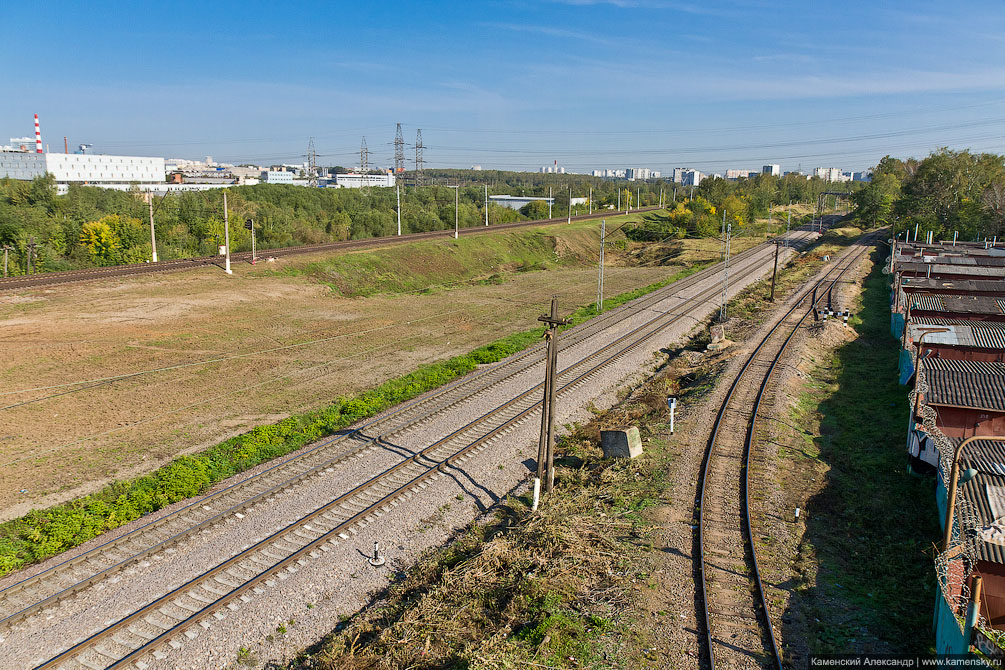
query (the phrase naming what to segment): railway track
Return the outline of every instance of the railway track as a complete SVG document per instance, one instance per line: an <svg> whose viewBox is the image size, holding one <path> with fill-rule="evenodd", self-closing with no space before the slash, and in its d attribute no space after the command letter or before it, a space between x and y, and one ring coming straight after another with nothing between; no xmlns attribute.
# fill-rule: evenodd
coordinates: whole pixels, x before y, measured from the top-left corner
<svg viewBox="0 0 1005 670"><path fill-rule="evenodd" d="M0 291L13 289L52 286L62 284L198 268L213 265L222 267L223 256L207 256L194 258L165 260L154 263L142 263L37 274L33 275L0 278ZM429 239L440 239L453 237L453 230L438 230L395 236L391 236L312 245L304 245L262 250L257 254L259 259L331 251L356 250L392 244L401 244ZM466 236L511 229L556 224L566 222L568 217L462 228L458 234ZM572 221L592 220L621 214L608 211L602 213L572 216ZM232 262L252 262L252 252L238 252L231 254ZM645 207L631 211L637 213L658 210L658 207Z"/></svg>
<svg viewBox="0 0 1005 670"><path fill-rule="evenodd" d="M192 628L226 616L265 584L297 570L298 566L374 523L404 499L418 494L433 481L485 449L533 415L540 406L540 383L533 386L424 448L412 454L363 483L239 553L72 646L37 668L75 667L104 668L125 667L153 652L157 656L165 643L177 644ZM695 306L718 299L719 285L697 286L706 276L696 278L688 285L698 290L669 309L652 309L673 292L624 307L652 315L642 323L564 368L557 379L560 396L596 378L603 370L675 322L690 318ZM737 269L737 278L763 271L758 252L751 251ZM369 429L371 444L396 449L390 434ZM521 358L528 365L515 374L521 374L542 361L540 348ZM616 323L626 313L619 309L609 314ZM569 347L575 346L576 328L567 337ZM607 329L603 327L591 331L595 336ZM217 514L228 517L232 512L220 510ZM504 365L483 373L485 377Z"/></svg>
<svg viewBox="0 0 1005 670"><path fill-rule="evenodd" d="M49 608L123 569L249 509L352 458L363 457L377 449L389 449L396 437L427 424L459 404L469 402L540 364L544 346L537 345L497 365L466 377L370 421L346 434L325 441L311 449L288 458L249 478L201 498L171 513L0 590L0 627L11 626ZM707 269L602 315L569 331L560 342L564 352L618 323L628 312L650 309L674 294L687 291L715 272L715 267ZM763 247L755 247L733 257L741 271L763 251Z"/></svg>
<svg viewBox="0 0 1005 670"><path fill-rule="evenodd" d="M710 667L782 669L782 661L761 580L756 547L753 542L749 501L749 472L761 401L776 368L792 338L820 302L830 302L830 293L847 270L855 265L870 248L872 237L860 240L840 257L818 282L803 291L791 307L774 325L749 356L733 381L717 414L702 462L697 500L699 561L701 579L705 642Z"/></svg>

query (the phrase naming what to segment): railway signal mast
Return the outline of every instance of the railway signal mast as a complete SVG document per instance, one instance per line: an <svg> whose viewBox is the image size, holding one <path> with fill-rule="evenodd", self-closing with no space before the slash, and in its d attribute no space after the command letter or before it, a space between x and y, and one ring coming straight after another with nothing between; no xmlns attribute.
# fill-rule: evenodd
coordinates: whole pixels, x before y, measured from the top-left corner
<svg viewBox="0 0 1005 670"><path fill-rule="evenodd" d="M256 246L255 233L254 228L253 219L249 218L245 221L244 227L251 232L252 246L252 259L251 264L254 265L256 264Z"/></svg>

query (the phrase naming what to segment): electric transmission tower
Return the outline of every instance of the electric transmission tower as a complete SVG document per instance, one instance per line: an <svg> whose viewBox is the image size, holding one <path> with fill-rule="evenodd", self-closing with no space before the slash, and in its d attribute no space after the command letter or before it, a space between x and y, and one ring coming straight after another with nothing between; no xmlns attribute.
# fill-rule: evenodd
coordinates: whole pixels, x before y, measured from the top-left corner
<svg viewBox="0 0 1005 670"><path fill-rule="evenodd" d="M417 132L415 146L415 169L416 173L415 178L416 187L422 185L424 160L423 157L423 150L424 148L421 129L417 129Z"/></svg>
<svg viewBox="0 0 1005 670"><path fill-rule="evenodd" d="M310 137L307 154L308 162L308 172L307 174L309 187L318 187L318 176L317 157L313 137Z"/></svg>
<svg viewBox="0 0 1005 670"><path fill-rule="evenodd" d="M394 142L394 171L395 175L403 173L405 168L404 147L404 140L402 134L401 124L397 122L396 130L396 134Z"/></svg>
<svg viewBox="0 0 1005 670"><path fill-rule="evenodd" d="M362 139L360 153L360 168L362 174L366 174L369 169L368 165L369 151L368 152L365 136Z"/></svg>

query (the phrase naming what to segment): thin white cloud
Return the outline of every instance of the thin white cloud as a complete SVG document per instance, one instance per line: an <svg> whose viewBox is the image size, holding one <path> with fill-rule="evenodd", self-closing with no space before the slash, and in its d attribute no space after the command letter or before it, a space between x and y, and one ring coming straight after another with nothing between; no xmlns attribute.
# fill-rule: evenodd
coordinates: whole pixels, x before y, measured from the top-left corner
<svg viewBox="0 0 1005 670"><path fill-rule="evenodd" d="M594 34L536 24L492 23L483 23L479 24L488 28L495 29L538 34L565 39L572 39L610 46L614 44L613 40L607 39Z"/></svg>
<svg viewBox="0 0 1005 670"><path fill-rule="evenodd" d="M669 2L662 0L547 0L553 3L580 7L605 5L625 9L671 10L691 14L721 16L731 15L731 12L696 4L687 4L676 2Z"/></svg>

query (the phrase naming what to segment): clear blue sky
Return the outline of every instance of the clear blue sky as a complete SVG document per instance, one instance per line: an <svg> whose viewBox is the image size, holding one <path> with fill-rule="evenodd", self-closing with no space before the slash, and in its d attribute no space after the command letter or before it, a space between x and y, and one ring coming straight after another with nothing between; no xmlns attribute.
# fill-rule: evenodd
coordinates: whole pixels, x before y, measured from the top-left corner
<svg viewBox="0 0 1005 670"><path fill-rule="evenodd" d="M322 164L356 165L361 137L365 134L375 165L390 164L395 122L402 123L410 163L416 128L422 128L427 165L533 170L554 160L572 170L639 165L660 169L686 165L709 171L782 163L783 169L833 166L854 170L872 165L884 154L921 156L940 145L1005 152L1005 5L1000 2L815 2L780 0L725 2L638 0L525 0L474 2L95 2L4 2L0 8L0 145L11 136L32 135L32 113L40 114L44 141L56 152L67 135L71 146L88 141L100 152L260 162L301 162L312 135Z"/></svg>

